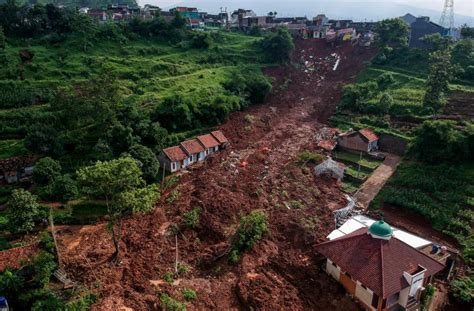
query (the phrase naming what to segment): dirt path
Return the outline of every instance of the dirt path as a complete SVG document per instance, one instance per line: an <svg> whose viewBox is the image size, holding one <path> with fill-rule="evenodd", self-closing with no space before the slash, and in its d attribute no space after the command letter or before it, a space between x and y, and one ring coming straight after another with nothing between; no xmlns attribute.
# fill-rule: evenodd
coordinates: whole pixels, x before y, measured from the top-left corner
<svg viewBox="0 0 474 311"><path fill-rule="evenodd" d="M323 260L313 249L313 245L323 241L334 225L330 206L344 206L346 202L342 191L334 180L316 178L311 172L311 168L298 162L298 154L304 150L316 150L315 134L333 113L344 85L352 81L367 61L374 55L374 51L355 48L349 45L333 49L326 46L323 41L306 40L298 42L292 65L267 69L266 74L274 78L274 90L265 103L231 115L221 129L231 142L230 148L207 159L202 166L182 175L179 184L173 189L180 197L170 203L166 192L151 215L135 215L124 221L122 242L123 262L118 268L106 264L114 250L105 226L90 226L85 230L80 228L64 229L59 238L68 274L77 282L88 284L100 284L93 289L102 295L93 310L118 310L126 307L135 310L156 310L160 308L160 293L166 293L182 301L182 287L195 288L199 299L187 304L188 310L233 310L250 308L264 310L360 310L341 287L333 281L320 269ZM269 233L251 251L244 254L237 265L229 265L226 253L241 216L254 210L260 210L267 213ZM162 281L165 273L173 271L175 255L175 241L166 234L169 224L177 224L181 230L178 236L180 261L189 268L187 272L175 277L175 281L172 285ZM184 226L183 215L194 208L200 208L200 228L193 230ZM337 71L332 70L335 59L334 52L341 58ZM243 161L249 163L245 168L239 164Z"/></svg>
<svg viewBox="0 0 474 311"><path fill-rule="evenodd" d="M385 159L382 163L363 184L355 195L355 198L360 205L365 209L367 209L372 201L395 171L397 167L401 160L401 157L392 154L388 154Z"/></svg>

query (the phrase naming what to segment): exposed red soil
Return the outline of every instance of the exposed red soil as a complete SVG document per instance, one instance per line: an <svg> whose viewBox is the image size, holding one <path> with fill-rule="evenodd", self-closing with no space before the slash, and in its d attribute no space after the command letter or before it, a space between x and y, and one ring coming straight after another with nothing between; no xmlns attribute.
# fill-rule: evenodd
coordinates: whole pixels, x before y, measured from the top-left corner
<svg viewBox="0 0 474 311"><path fill-rule="evenodd" d="M342 193L335 181L315 177L308 166L298 163L298 154L305 149L316 150L315 134L334 112L343 85L352 81L375 51L356 48L349 45L332 49L328 48L323 41L307 40L298 42L292 66L267 69L265 73L274 78L274 91L263 105L255 106L243 112L234 112L220 128L232 144L230 148L215 155L190 173L181 175L180 181L174 190L180 193L179 199L170 204L166 199L170 191L166 192L151 215L133 215L123 223L122 262L117 268L108 264L113 251L113 245L104 224L92 226L65 226L60 228L59 243L66 270L74 281L89 285L102 296L92 310L157 310L161 309L159 295L165 293L183 302L181 288L194 288L198 295L197 300L186 304L189 310L217 309L222 310L242 309L329 310L356 310L360 309L337 283L332 281L321 269L322 259L313 249L334 227L331 208L345 207L346 202ZM226 254L241 215L253 210L262 210L268 215L269 233L251 251L244 254L237 265L229 265ZM178 239L180 261L191 268L171 285L163 281L163 274L173 271L175 256L175 240L166 233L171 223L178 224L181 230ZM183 226L183 214L195 207L201 208L200 229L192 230ZM334 51L341 59L339 67L333 72ZM311 70L307 69L306 61L311 62ZM246 167L241 166L242 161L248 163Z"/></svg>

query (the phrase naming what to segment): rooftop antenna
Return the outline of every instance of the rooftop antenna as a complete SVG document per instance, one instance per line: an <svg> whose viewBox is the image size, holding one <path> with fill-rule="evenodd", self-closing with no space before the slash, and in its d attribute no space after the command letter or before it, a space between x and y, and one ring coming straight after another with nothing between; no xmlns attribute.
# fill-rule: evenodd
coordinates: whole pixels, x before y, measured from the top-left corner
<svg viewBox="0 0 474 311"><path fill-rule="evenodd" d="M445 28L449 30L449 34L451 34L453 29L454 29L454 0L445 0L443 11L440 20L439 24Z"/></svg>

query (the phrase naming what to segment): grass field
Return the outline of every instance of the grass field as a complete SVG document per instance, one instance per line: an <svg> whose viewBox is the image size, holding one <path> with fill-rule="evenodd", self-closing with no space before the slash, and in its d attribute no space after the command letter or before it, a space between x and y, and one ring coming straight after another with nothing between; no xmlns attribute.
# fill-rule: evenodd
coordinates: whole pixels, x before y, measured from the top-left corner
<svg viewBox="0 0 474 311"><path fill-rule="evenodd" d="M9 67L0 68L0 96L0 131L0 158L22 154L24 150L20 142L26 132L26 127L34 118L40 119L56 89L90 79L103 71L117 76L120 92L125 99L129 98L145 107L153 108L161 103L163 99L178 93L202 101L223 92L222 82L231 76L232 70L242 70L246 66L261 67L265 61L255 43L261 38L220 31L209 49L193 49L181 44L173 45L152 38L129 40L125 45L118 42L103 40L84 52L72 38L58 46L52 46L38 42L29 43L18 40L8 43L7 54L12 61ZM34 54L33 60L25 66L24 81L20 81L16 76L11 75L17 71L19 61L18 52L29 45L28 49ZM19 100L19 102L11 103L10 100Z"/></svg>
<svg viewBox="0 0 474 311"><path fill-rule="evenodd" d="M434 228L455 237L467 249L464 253L471 256L469 260L474 260L473 250L474 244L474 238L471 227L474 216L473 210L474 206L474 163L470 162L457 164L449 163L434 166L414 161L403 161L394 175L374 200L371 208L377 209L381 200L387 203L412 210L430 220Z"/></svg>

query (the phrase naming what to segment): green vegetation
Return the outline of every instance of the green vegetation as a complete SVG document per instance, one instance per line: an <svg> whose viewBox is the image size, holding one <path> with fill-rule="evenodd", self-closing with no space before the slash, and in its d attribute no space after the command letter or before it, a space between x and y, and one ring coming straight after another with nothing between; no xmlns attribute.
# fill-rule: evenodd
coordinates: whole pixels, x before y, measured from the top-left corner
<svg viewBox="0 0 474 311"><path fill-rule="evenodd" d="M156 184L145 187L145 182L142 177L142 173L136 161L129 157L125 157L106 162L98 161L95 165L82 168L77 172L78 178L84 194L91 198L100 198L105 200L106 205L109 218L109 229L112 233L112 237L115 249L114 259L117 263L120 259L120 250L119 246L121 237L122 227L121 228L122 219L126 213L135 212L148 212L152 210L159 195Z"/></svg>
<svg viewBox="0 0 474 311"><path fill-rule="evenodd" d="M474 300L474 278L471 274L471 276L464 277L457 279L453 280L451 284L452 294L454 297L468 304L473 302Z"/></svg>
<svg viewBox="0 0 474 311"><path fill-rule="evenodd" d="M300 162L305 163L311 163L316 164L320 163L325 160L325 159L324 155L320 154L321 153L313 152L308 150L304 150L304 151L300 153L298 157Z"/></svg>
<svg viewBox="0 0 474 311"><path fill-rule="evenodd" d="M278 62L282 63L290 61L291 54L295 47L291 35L286 27L279 27L276 32L270 32L266 34L261 44L262 48L266 51L266 55L267 59L271 62Z"/></svg>
<svg viewBox="0 0 474 311"><path fill-rule="evenodd" d="M338 151L334 153L334 159L338 161L347 162L351 162L366 168L373 170L377 168L380 164L382 160L378 160L366 155L360 155L352 153L342 151Z"/></svg>
<svg viewBox="0 0 474 311"><path fill-rule="evenodd" d="M188 288L184 288L182 291L183 297L185 300L190 301L197 299L197 295L195 291L192 289Z"/></svg>
<svg viewBox="0 0 474 311"><path fill-rule="evenodd" d="M11 197L8 202L8 224L11 231L16 232L24 232L28 233L34 228L35 220L39 213L39 205L37 201L37 197L33 195L29 192L22 189L13 190Z"/></svg>
<svg viewBox="0 0 474 311"><path fill-rule="evenodd" d="M249 214L241 218L239 227L238 228L232 239L232 247L231 251L229 255L229 261L233 263L238 262L242 253L253 248L254 244L261 239L268 229L267 226L267 217L265 213L258 211L254 211Z"/></svg>
<svg viewBox="0 0 474 311"><path fill-rule="evenodd" d="M169 272L166 272L163 277L163 280L170 284L172 284L174 282L173 273Z"/></svg>
<svg viewBox="0 0 474 311"><path fill-rule="evenodd" d="M381 201L414 211L431 221L434 228L456 238L463 247L464 260L471 265L474 261L474 237L470 225L474 218L474 214L470 210L474 205L472 198L474 194L474 166L472 162L460 163L449 162L436 165L432 165L417 161L404 161L399 166L396 172L379 194L374 200L372 208L378 208L377 204Z"/></svg>
<svg viewBox="0 0 474 311"><path fill-rule="evenodd" d="M424 106L430 108L435 112L440 110L446 103L446 94L449 90L449 82L453 76L453 68L451 62L451 53L448 48L430 53L429 58L429 73L426 82L426 90L423 101Z"/></svg>
<svg viewBox="0 0 474 311"><path fill-rule="evenodd" d="M392 19L386 19L378 22L374 30L378 35L377 39L380 46L386 48L384 49L404 47L408 46L409 26L400 18L396 18Z"/></svg>
<svg viewBox="0 0 474 311"><path fill-rule="evenodd" d="M201 209L196 207L191 210L191 211L184 213L184 219L186 226L192 229L195 229L199 227L200 223L200 219Z"/></svg>
<svg viewBox="0 0 474 311"><path fill-rule="evenodd" d="M168 295L163 293L162 295L161 293L160 299L162 303L162 306L164 310L175 311L184 311L187 309L186 308L185 304L179 301L174 299Z"/></svg>

